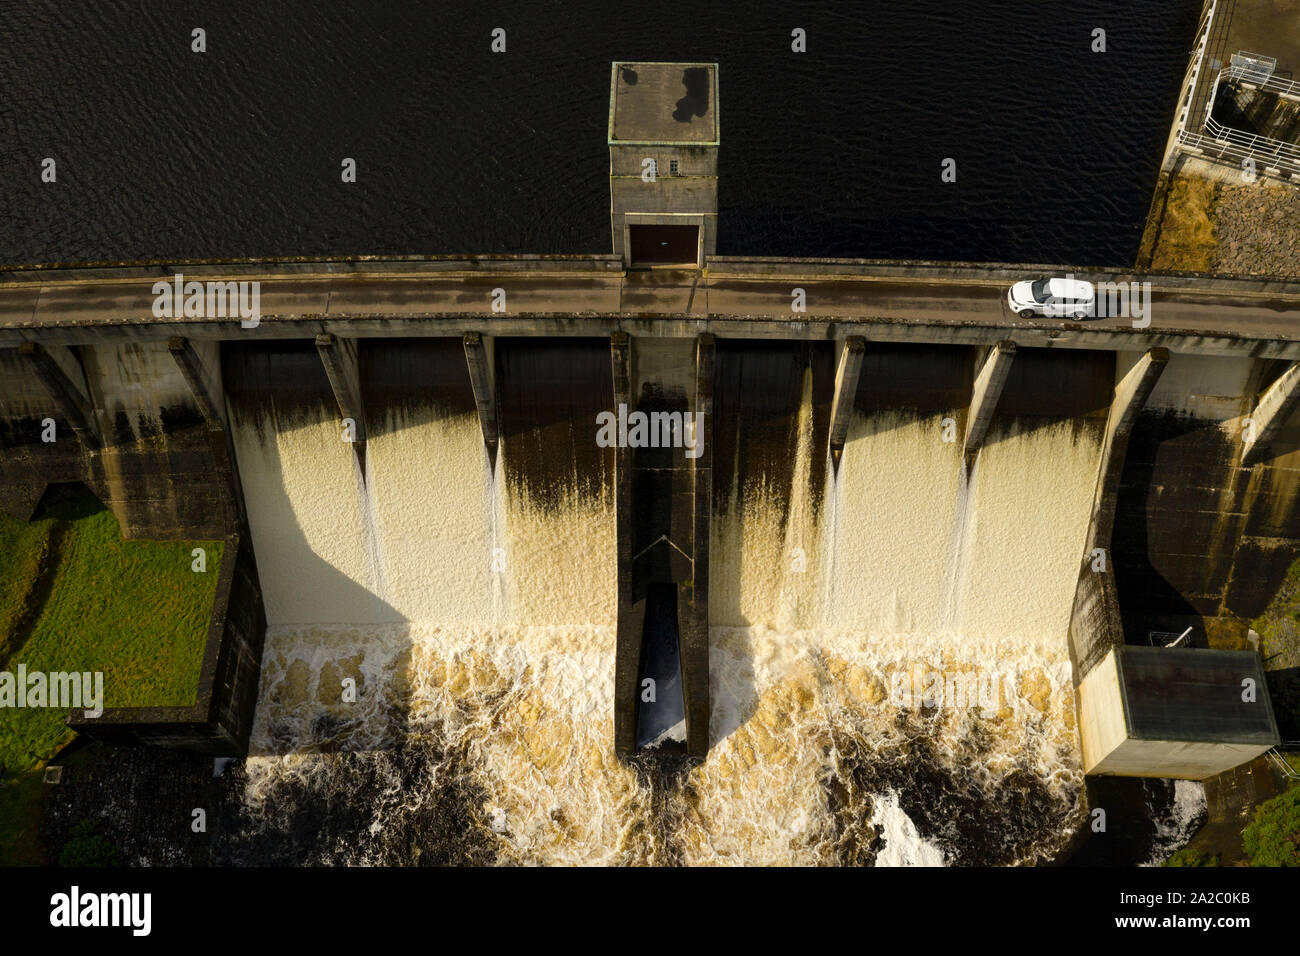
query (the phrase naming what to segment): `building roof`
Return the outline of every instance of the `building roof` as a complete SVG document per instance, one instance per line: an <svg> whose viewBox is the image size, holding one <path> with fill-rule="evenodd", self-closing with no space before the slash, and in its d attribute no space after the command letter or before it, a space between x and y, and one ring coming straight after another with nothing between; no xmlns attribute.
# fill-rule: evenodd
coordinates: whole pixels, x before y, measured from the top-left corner
<svg viewBox="0 0 1300 956"><path fill-rule="evenodd" d="M609 144L715 145L719 143L718 117L717 64L699 63L659 63L615 62L612 69Z"/></svg>
<svg viewBox="0 0 1300 956"><path fill-rule="evenodd" d="M1279 741L1260 657L1256 652L1193 648L1164 648L1133 645L1122 647L1122 689L1130 736L1135 739L1240 744L1276 745ZM1246 676L1254 680L1258 697L1250 702L1242 700L1242 681Z"/></svg>

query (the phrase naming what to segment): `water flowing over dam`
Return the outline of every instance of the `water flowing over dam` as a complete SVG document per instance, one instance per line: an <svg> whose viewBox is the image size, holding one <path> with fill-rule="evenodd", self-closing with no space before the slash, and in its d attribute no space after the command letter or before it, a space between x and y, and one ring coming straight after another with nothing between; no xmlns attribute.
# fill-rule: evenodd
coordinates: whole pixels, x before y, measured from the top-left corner
<svg viewBox="0 0 1300 956"><path fill-rule="evenodd" d="M728 341L718 344L711 587L709 756L689 765L648 754L623 763L610 751L616 599L612 451L595 446L596 414L611 405L607 340L497 340L496 355L502 436L496 460L484 449L459 339L367 341L360 353L366 444L342 442L325 374L311 347L228 347L223 360L232 428L264 590L269 628L240 829L230 851L235 859L376 862L528 862L963 863L1050 860L1071 834L1082 784L1066 634L1114 364L1033 350L1021 354L984 447L967 474L958 440L974 369L970 350L899 346L872 354L838 468L824 455L835 361L830 343ZM982 688L963 706L923 706L922 689ZM358 703L344 702L345 679L356 681Z"/></svg>

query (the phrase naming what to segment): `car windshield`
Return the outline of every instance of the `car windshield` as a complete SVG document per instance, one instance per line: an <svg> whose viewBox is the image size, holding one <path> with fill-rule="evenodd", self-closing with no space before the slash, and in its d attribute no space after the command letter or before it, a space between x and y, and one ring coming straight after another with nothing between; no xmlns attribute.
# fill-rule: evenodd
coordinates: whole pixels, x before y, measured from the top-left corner
<svg viewBox="0 0 1300 956"><path fill-rule="evenodd" d="M1031 287L1033 297L1036 302L1046 302L1050 296L1049 289L1049 285L1050 279L1045 278L1033 281Z"/></svg>

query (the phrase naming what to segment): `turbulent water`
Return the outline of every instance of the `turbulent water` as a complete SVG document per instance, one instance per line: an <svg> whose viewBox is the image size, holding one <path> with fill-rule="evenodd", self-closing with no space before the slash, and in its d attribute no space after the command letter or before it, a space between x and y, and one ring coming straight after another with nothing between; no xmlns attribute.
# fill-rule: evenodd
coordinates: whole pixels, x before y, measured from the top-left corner
<svg viewBox="0 0 1300 956"><path fill-rule="evenodd" d="M1207 817L1207 803L1204 784L1198 781L1177 780L1172 782L1173 790L1173 799L1167 813L1154 819L1156 832L1151 855L1144 865L1151 866L1160 865L1188 842Z"/></svg>
<svg viewBox="0 0 1300 956"><path fill-rule="evenodd" d="M1096 432L1064 422L1035 428L1013 417L996 424L968 481L962 478L960 443L944 442L942 417L889 411L856 413L838 472L819 468L811 374L795 380L794 453L781 489L754 472L717 492L712 548L711 749L699 765L651 757L621 763L612 748L615 611L614 511L609 476L552 478L546 496L521 481L523 438L506 436L493 469L472 414L420 406L373 428L362 464L325 409L233 402L236 443L270 622L252 751L244 766L242 810L227 851L231 860L380 863L757 863L918 865L1033 862L1053 858L1073 832L1082 783L1065 628L1098 460Z"/></svg>

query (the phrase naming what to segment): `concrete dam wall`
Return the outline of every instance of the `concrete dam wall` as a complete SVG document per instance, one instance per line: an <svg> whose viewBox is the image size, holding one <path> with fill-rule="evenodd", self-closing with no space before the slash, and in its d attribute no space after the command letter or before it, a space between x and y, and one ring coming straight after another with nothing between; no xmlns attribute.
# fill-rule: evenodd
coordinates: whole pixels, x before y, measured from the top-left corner
<svg viewBox="0 0 1300 956"><path fill-rule="evenodd" d="M1297 556L1297 505L1300 434L1289 420L1273 439L1272 456L1242 467L1242 443L1260 396L1282 373L1287 363L1241 359L1217 361L1175 354L1151 395L1132 435L1120 492L1114 542L1117 582L1122 593L1125 631L1135 643L1145 638L1146 630L1182 631L1187 625L1227 646L1247 647L1244 623L1262 613Z"/></svg>
<svg viewBox="0 0 1300 956"><path fill-rule="evenodd" d="M340 441L339 413L314 348L227 347L224 360L231 419L270 623L248 791L254 826L276 831L275 807L301 800L300 789L341 794L362 779L397 779L410 769L392 754L414 746L430 801L453 780L478 794L498 852L510 859L823 861L870 857L874 826L890 830L892 852L951 862L999 805L998 848L977 844L1003 861L1049 858L1067 838L1082 782L1066 630L1114 365L1112 355L1024 353L972 472L964 479L961 441L945 440L945 417L961 432L976 360L973 350L894 347L870 354L838 470L825 455L836 363L833 343L717 342L709 590L709 756L668 791L610 750L615 711L616 539L614 452L594 445L596 416L613 402L607 340L494 341L501 438L495 462L484 445L460 340L362 341L357 356L365 415L365 447ZM630 388L642 401L686 391L693 369L694 340L636 341ZM925 709L920 696L936 675L953 687L963 674L987 682L983 704ZM342 703L339 684L348 675L360 682L362 706Z"/></svg>
<svg viewBox="0 0 1300 956"><path fill-rule="evenodd" d="M1197 621L1197 645L1229 646L1299 552L1289 426L1269 433L1270 456L1242 467L1241 423L1286 368L1269 360L1175 356L1134 413L1127 455L1118 458L1107 603L1081 654L1077 612L1121 395L1143 353L866 342L854 386L845 390L846 345L832 341L711 339L705 547L698 541L698 470L683 448L600 448L596 421L622 398L637 409L700 409L701 342L691 338L474 337L360 339L339 363L322 339L239 342L192 354L183 344L141 346L173 391L158 400L120 373L120 347L70 347L59 358L92 423L52 449L30 439L49 409L70 422L29 354L4 351L4 504L18 512L44 480L87 480L121 515L167 515L165 528L122 520L128 536L183 536L220 519L251 540L267 626L246 783L244 860L276 860L307 827L313 859L400 862L409 830L452 806L471 823L447 859L615 862L1009 862L1051 859L1068 843L1084 809L1077 684L1118 645ZM145 507L151 492L102 462L134 453L147 437L169 505ZM633 603L619 591L629 577L641 582L631 664L620 643ZM703 645L691 632L691 590L706 585L707 631ZM219 508L189 507L216 474L228 489ZM194 430L207 434L210 459L190 472L184 466ZM692 732L705 740L696 762L664 764L654 755L693 747ZM624 719L641 754L622 760L611 743ZM705 728L688 726L702 689ZM622 455L632 482L619 490Z"/></svg>

